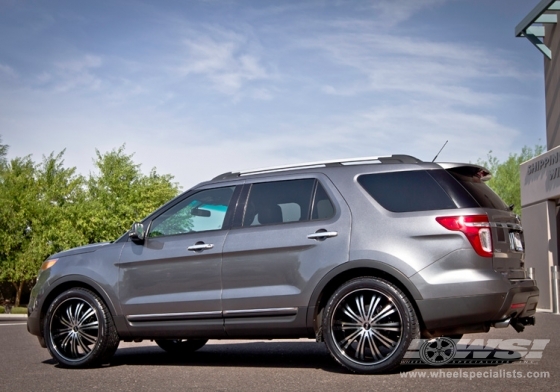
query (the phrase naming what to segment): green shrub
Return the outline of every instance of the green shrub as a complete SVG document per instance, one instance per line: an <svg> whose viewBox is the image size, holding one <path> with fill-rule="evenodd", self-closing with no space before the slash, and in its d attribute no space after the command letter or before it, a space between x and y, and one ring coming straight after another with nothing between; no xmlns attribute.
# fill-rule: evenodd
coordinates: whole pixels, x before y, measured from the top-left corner
<svg viewBox="0 0 560 392"><path fill-rule="evenodd" d="M21 315L22 314L26 315L27 313L27 308L25 307L14 307L11 309L11 313L13 314L17 314ZM0 306L0 314L4 314L5 312L4 307L2 306Z"/></svg>

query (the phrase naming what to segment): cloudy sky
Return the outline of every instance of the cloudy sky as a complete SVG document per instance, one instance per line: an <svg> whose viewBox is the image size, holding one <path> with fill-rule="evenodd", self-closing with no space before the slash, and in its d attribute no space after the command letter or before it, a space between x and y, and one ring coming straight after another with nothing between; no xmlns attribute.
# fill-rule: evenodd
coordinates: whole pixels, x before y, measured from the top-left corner
<svg viewBox="0 0 560 392"><path fill-rule="evenodd" d="M476 161L490 150L501 159L527 145L545 144L543 55L525 39L514 37L514 28L539 0L302 0L292 1L206 0L172 1L126 0L66 1L0 0L0 135L4 144L10 145L9 158L31 154L37 162L45 155L65 149L65 163L86 175L92 171L96 148L104 153L125 144L146 173L154 166L159 173L171 173L184 189L226 171L316 160L405 153L430 161L446 140L450 141L439 157L440 161Z"/></svg>

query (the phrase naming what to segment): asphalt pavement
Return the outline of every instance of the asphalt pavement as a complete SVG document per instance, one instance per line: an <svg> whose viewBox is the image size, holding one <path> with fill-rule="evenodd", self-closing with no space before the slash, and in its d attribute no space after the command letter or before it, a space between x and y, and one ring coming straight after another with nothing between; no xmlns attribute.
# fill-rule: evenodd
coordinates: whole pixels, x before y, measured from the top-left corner
<svg viewBox="0 0 560 392"><path fill-rule="evenodd" d="M560 340L557 336L560 328L560 316L547 313L537 313L537 326L527 328L525 332L518 334L512 328L491 330L488 334L465 335L464 339L484 339L476 344L487 344L491 338L495 343L501 340L520 348L524 357L528 348L535 358L528 360L521 359L508 364L488 364L476 366L458 365L403 367L391 374L375 375L357 375L348 373L331 358L323 344L312 340L236 341L211 341L199 351L187 357L179 358L169 356L152 342L132 343L121 343L110 365L99 368L71 370L59 367L46 350L40 347L35 337L27 333L24 315L1 315L0 320L0 391L71 391L94 390L119 391L183 391L187 390L218 391L351 391L396 390L464 391L560 390ZM531 351L536 339L541 341L537 351Z"/></svg>

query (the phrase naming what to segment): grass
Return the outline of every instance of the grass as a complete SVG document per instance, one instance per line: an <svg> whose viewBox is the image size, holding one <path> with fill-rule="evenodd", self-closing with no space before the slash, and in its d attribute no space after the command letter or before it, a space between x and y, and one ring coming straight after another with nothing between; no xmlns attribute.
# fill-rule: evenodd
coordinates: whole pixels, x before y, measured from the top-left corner
<svg viewBox="0 0 560 392"><path fill-rule="evenodd" d="M11 309L11 313L14 314L27 314L27 308L25 307L14 307ZM3 306L0 306L0 314L4 314L5 313L4 308Z"/></svg>

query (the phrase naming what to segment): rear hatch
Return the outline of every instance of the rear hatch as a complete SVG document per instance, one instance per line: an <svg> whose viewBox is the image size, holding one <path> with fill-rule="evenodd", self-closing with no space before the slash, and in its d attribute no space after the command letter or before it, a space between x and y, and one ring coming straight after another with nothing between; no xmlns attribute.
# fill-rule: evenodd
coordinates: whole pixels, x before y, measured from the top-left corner
<svg viewBox="0 0 560 392"><path fill-rule="evenodd" d="M491 229L491 234L494 252L493 261L493 267L496 271L501 272L511 279L522 279L526 278L524 266L524 242L523 233L519 218L506 204L485 182L490 179L489 173L484 167L474 165L438 163L459 182L479 206L487 213Z"/></svg>

